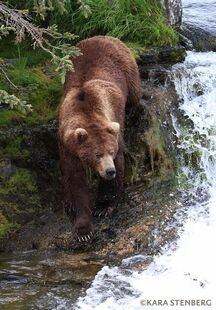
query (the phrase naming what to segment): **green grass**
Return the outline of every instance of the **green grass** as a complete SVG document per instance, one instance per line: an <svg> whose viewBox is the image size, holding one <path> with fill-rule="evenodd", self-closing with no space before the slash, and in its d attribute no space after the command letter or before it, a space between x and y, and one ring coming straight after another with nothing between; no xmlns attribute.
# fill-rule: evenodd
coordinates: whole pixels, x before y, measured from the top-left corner
<svg viewBox="0 0 216 310"><path fill-rule="evenodd" d="M173 45L177 43L177 38L172 28L165 23L164 15L165 15L158 0L115 0L111 1L103 0L87 0L86 3L90 6L92 14L86 19L79 11L71 12L72 16L68 23L71 23L73 31L81 37L79 38L84 38L99 34L117 37L124 41L128 41L137 42L143 45L152 45L156 46Z"/></svg>
<svg viewBox="0 0 216 310"><path fill-rule="evenodd" d="M5 110L0 111L0 128L3 127L9 126L14 120L16 120L19 115L20 115L21 118L21 114L14 110L9 110L5 109Z"/></svg>
<svg viewBox="0 0 216 310"><path fill-rule="evenodd" d="M13 41L13 37L10 36L0 41L0 58L4 59L6 66L4 70L6 71L9 78L17 87L16 89L10 84L3 74L0 75L0 89L6 90L9 94L13 94L25 101L33 106L33 112L24 117L24 115L17 111L12 111L6 106L2 109L0 109L0 128L17 125L16 126L27 124L34 124L43 123L53 119L56 117L56 109L62 93L63 88L60 79L53 66L50 62L47 54L40 50L33 50L28 41L21 44L15 45Z"/></svg>
<svg viewBox="0 0 216 310"><path fill-rule="evenodd" d="M38 66L34 66L28 64L27 58L20 54L19 58L14 60L7 65L7 73L10 80L16 85L18 89L13 88L3 75L1 77L0 88L5 90L9 93L15 95L33 106L33 112L28 114L24 119L22 114L16 111L11 111L5 105L5 109L0 109L0 127L6 127L10 125L35 124L48 121L54 119L56 116L56 110L62 94L63 86L58 75L55 71L53 66L49 62L36 64Z"/></svg>
<svg viewBox="0 0 216 310"><path fill-rule="evenodd" d="M175 44L177 40L175 33L172 28L165 23L165 12L161 5L160 0L86 0L83 2L90 7L92 14L86 18L81 10L78 1L70 0L64 1L66 12L62 15L58 7L57 2L53 1L54 5L54 9L47 15L45 23L51 25L55 23L62 32L67 31L74 33L82 38L90 37L94 35L110 35L124 40L139 42L143 45L151 45L158 46ZM27 8L34 17L33 21L40 24L40 20L35 15L33 11L33 0L22 1L9 0L10 5L19 9Z"/></svg>
<svg viewBox="0 0 216 310"><path fill-rule="evenodd" d="M50 55L38 48L37 49L33 49L31 41L26 40L21 43L15 43L14 40L14 36L10 35L5 38L0 39L0 58L7 59L11 60L12 59L16 60L18 63L20 59L25 58L26 60L26 66L32 67L40 63L43 63L50 59Z"/></svg>

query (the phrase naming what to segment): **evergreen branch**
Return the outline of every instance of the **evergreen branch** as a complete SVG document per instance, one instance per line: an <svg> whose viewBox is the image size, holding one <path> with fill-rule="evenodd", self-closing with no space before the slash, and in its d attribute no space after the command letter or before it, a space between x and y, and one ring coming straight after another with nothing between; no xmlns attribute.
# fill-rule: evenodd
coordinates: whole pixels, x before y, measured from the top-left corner
<svg viewBox="0 0 216 310"><path fill-rule="evenodd" d="M27 102L18 98L14 95L11 95L9 94L5 91L0 89L0 107L2 104L6 104L9 105L11 109L16 109L21 112L25 114L28 112L32 112L32 107L31 105L26 103Z"/></svg>

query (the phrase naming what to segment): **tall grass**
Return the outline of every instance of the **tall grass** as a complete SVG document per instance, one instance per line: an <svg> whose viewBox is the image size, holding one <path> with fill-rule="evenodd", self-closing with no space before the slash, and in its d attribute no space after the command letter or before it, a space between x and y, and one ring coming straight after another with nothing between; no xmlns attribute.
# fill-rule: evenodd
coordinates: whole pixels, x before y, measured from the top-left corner
<svg viewBox="0 0 216 310"><path fill-rule="evenodd" d="M90 37L99 34L117 37L125 41L129 41L141 43L143 45L152 45L159 46L176 44L177 40L175 33L172 28L165 23L165 15L159 0L86 0L86 2L89 6L91 10L91 14L87 19L74 5L67 9L74 10L64 20L64 25L61 26L68 28L71 27L70 30L77 34L82 38ZM58 19L57 17L57 22L61 23Z"/></svg>
<svg viewBox="0 0 216 310"><path fill-rule="evenodd" d="M72 32L78 35L80 39L81 39L95 35L109 35L120 38L124 41L130 41L139 43L143 45L150 45L159 46L176 44L177 38L173 29L165 23L165 13L160 3L160 0L84 0L84 3L89 6L91 10L91 14L86 18L83 13L77 0L64 0L65 11L62 14L56 5L59 1L53 0L49 0L53 5L53 10L48 12L45 20L41 22L42 26L52 25L53 23L57 24L60 30ZM17 2L16 0L8 0L9 4L17 8L27 8L34 18L33 21L37 23L39 22L39 18L34 13L34 0L21 0Z"/></svg>

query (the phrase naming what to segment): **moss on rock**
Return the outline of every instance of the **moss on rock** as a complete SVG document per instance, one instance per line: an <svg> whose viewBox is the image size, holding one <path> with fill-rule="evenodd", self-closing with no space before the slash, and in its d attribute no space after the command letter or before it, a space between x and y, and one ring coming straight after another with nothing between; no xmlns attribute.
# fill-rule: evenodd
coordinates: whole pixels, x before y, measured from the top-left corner
<svg viewBox="0 0 216 310"><path fill-rule="evenodd" d="M24 136L14 133L10 138L6 133L5 137L3 134L0 138L0 147L1 145L0 154L0 158L21 159L23 159L24 160L29 158L31 154L29 149L25 143L25 139Z"/></svg>
<svg viewBox="0 0 216 310"><path fill-rule="evenodd" d="M4 238L7 236L13 231L19 228L19 225L15 223L13 223L9 221L8 220L2 213L0 210L0 241L3 237Z"/></svg>
<svg viewBox="0 0 216 310"><path fill-rule="evenodd" d="M152 125L149 130L146 131L145 136L146 143L147 147L148 156L149 156L152 173L158 172L157 173L157 175L161 177L162 179L166 179L166 177L174 176L174 172L175 170L173 161L171 157L167 152L166 148L166 144L162 133L161 132L159 121L157 120L155 116L153 116L152 119Z"/></svg>
<svg viewBox="0 0 216 310"><path fill-rule="evenodd" d="M10 229L15 228L22 225L33 218L35 214L39 214L41 207L40 198L36 181L35 176L33 172L27 169L21 168L16 168L13 174L6 174L4 177L1 173L0 182L1 182L0 195L0 208L2 216L6 219L2 223L2 230L7 231L4 235L5 237L10 231Z"/></svg>
<svg viewBox="0 0 216 310"><path fill-rule="evenodd" d="M18 196L21 192L26 191L33 194L33 193L37 192L37 188L34 177L33 176L28 169L18 168L16 171L16 173L10 177L8 179L0 190L0 194L18 194Z"/></svg>

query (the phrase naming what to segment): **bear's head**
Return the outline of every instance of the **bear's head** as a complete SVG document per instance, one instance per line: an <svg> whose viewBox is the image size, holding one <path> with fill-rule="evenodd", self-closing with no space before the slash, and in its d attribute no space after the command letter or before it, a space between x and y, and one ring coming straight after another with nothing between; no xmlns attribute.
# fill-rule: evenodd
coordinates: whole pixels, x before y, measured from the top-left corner
<svg viewBox="0 0 216 310"><path fill-rule="evenodd" d="M114 160L118 151L119 143L118 143L120 131L120 127L119 123L115 122L106 122L105 124L101 124L85 125L85 128L81 127L77 127L76 129L71 129L66 131L64 137L64 141L69 151L79 158L83 164L89 166L103 178L107 180L114 179L116 175L116 171L114 163Z"/></svg>

